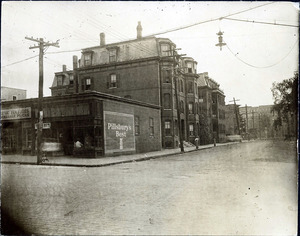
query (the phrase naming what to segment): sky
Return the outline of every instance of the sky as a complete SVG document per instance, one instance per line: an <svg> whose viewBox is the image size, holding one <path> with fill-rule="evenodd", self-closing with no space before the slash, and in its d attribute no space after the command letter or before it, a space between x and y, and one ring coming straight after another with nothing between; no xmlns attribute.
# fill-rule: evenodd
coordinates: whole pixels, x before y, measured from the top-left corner
<svg viewBox="0 0 300 236"><path fill-rule="evenodd" d="M299 66L299 3L285 2L249 2L245 1L229 2L189 1L159 2L139 1L129 2L113 1L109 2L43 1L2 1L1 28L1 86L27 89L27 98L38 97L38 80L39 76L38 49L29 49L35 42L25 39L25 37L42 38L46 41L53 42L59 41L60 48L52 47L48 48L44 57L44 96L51 96L50 88L56 71L62 71L62 64L66 65L68 70L72 70L72 56L77 55L80 59L81 49L99 45L99 33L104 32L106 36L106 44L124 41L136 38L136 27L139 20L143 28L143 36L157 34L156 37L170 38L180 49L179 53L193 58L198 62L197 73L207 72L210 77L219 83L226 96L226 104L231 104L234 97L239 100L236 104L252 106L267 105L273 104L271 89L273 82L279 82L292 77ZM227 45L221 49L217 47L219 30L223 32L223 40ZM158 33L193 25L194 26L162 34ZM268 24L251 23L236 20L244 20L259 22L272 23ZM232 14L231 19L222 18ZM204 21L209 21L201 24L196 24ZM289 26L281 26L277 24L283 24Z"/></svg>

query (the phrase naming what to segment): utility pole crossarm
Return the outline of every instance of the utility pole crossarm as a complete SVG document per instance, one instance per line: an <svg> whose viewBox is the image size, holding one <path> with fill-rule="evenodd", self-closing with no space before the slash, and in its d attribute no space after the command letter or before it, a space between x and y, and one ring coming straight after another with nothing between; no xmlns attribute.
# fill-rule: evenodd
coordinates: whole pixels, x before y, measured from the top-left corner
<svg viewBox="0 0 300 236"><path fill-rule="evenodd" d="M43 117L42 101L43 97L43 66L44 48L50 46L59 47L58 43L58 39L55 43L46 42L45 43L43 38L37 39L32 38L34 37L28 38L30 37L25 37L25 39L39 43L38 44L38 46L35 45L28 48L31 49L39 48L39 82L38 103L38 116L37 141L37 165L42 164L43 160L42 147L42 137Z"/></svg>

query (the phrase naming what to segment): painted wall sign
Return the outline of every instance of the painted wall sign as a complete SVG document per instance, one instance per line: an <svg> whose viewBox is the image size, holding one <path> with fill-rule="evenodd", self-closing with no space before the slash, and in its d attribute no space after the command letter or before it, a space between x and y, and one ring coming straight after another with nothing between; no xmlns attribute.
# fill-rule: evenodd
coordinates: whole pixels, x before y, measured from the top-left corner
<svg viewBox="0 0 300 236"><path fill-rule="evenodd" d="M1 120L7 120L20 119L31 118L31 107L26 107L24 108L17 108L13 109L1 110Z"/></svg>
<svg viewBox="0 0 300 236"><path fill-rule="evenodd" d="M134 116L129 114L120 113L114 112L104 111L104 135L105 149L105 153L123 152L128 151L135 151Z"/></svg>

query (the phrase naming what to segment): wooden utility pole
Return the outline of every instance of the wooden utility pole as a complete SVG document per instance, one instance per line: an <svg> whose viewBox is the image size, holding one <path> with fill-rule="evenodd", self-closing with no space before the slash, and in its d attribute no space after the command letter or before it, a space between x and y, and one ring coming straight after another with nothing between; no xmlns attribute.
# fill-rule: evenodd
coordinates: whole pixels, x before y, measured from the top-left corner
<svg viewBox="0 0 300 236"><path fill-rule="evenodd" d="M254 125L255 121L254 123L254 110L252 110L252 117L253 129L254 131L255 126Z"/></svg>
<svg viewBox="0 0 300 236"><path fill-rule="evenodd" d="M183 140L182 131L180 115L180 105L178 95L178 90L177 92L178 87L177 80L178 79L176 75L177 75L177 66L175 54L176 52L175 50L177 49L174 49L172 53L173 55L173 68L174 74L175 90L175 94L177 110L177 120L179 136L180 147L182 154L184 151ZM176 50L180 50L182 49L178 49Z"/></svg>
<svg viewBox="0 0 300 236"><path fill-rule="evenodd" d="M249 141L250 139L249 133L248 120L248 112L247 108L248 110L247 104L245 104L246 116L246 134Z"/></svg>
<svg viewBox="0 0 300 236"><path fill-rule="evenodd" d="M245 105L246 117L246 133L248 133L248 117L247 104Z"/></svg>
<svg viewBox="0 0 300 236"><path fill-rule="evenodd" d="M238 134L240 135L241 134L240 131L240 127L239 120L238 111L236 103L237 102L235 101L240 101L235 99L235 98L232 99L234 100L229 102L234 102L234 106L236 118L237 124Z"/></svg>
<svg viewBox="0 0 300 236"><path fill-rule="evenodd" d="M38 165L42 163L42 139L43 119L42 101L43 99L43 63L44 49L49 47L50 46L59 47L58 42L52 43L48 42L44 42L43 38L37 39L26 37L24 38L31 41L37 42L38 44L37 46L35 45L28 48L31 49L39 48L39 82L38 103L38 115L37 136L37 163Z"/></svg>
<svg viewBox="0 0 300 236"><path fill-rule="evenodd" d="M184 152L183 139L182 128L184 127L181 127L180 112L179 106L180 107L178 96L177 87L178 89L177 80L177 67L176 56L185 56L186 54L179 55L175 55L176 51L177 50L181 50L181 48L176 48L178 49L174 49L165 51L163 52L171 52L172 55L170 56L165 56L168 57L172 57L173 61L173 72L174 76L175 92L175 97L177 109L177 120L179 136L180 148L182 153Z"/></svg>

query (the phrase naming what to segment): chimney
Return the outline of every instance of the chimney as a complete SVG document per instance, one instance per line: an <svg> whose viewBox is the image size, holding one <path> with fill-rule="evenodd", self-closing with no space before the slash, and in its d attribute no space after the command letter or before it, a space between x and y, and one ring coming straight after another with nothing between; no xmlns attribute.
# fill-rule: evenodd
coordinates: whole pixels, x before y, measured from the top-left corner
<svg viewBox="0 0 300 236"><path fill-rule="evenodd" d="M73 70L76 70L78 67L78 57L75 55L73 55Z"/></svg>
<svg viewBox="0 0 300 236"><path fill-rule="evenodd" d="M66 73L66 65L63 65L62 69L64 73L65 71Z"/></svg>
<svg viewBox="0 0 300 236"><path fill-rule="evenodd" d="M75 93L78 93L79 88L78 73L77 68L78 70L78 57L75 55L73 55L73 74Z"/></svg>
<svg viewBox="0 0 300 236"><path fill-rule="evenodd" d="M100 33L100 46L104 46L105 44L105 33Z"/></svg>
<svg viewBox="0 0 300 236"><path fill-rule="evenodd" d="M141 23L142 22L138 21L137 32L137 39L141 39L142 37L142 28Z"/></svg>

